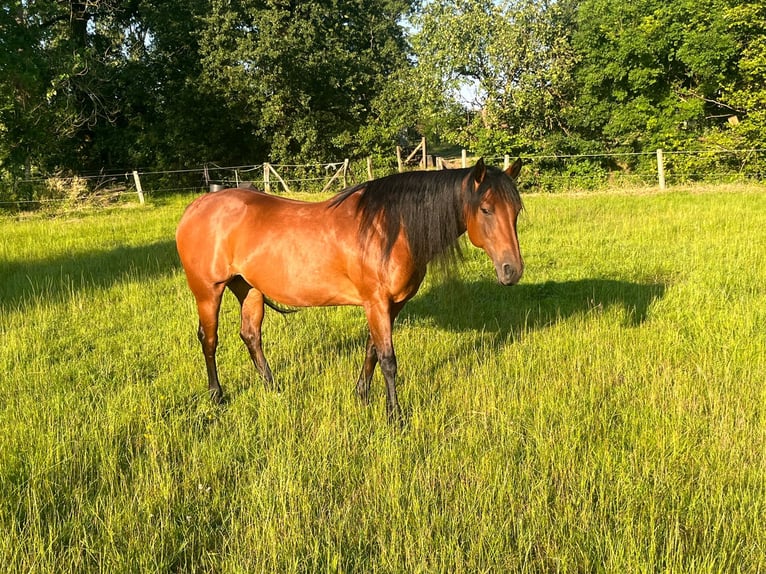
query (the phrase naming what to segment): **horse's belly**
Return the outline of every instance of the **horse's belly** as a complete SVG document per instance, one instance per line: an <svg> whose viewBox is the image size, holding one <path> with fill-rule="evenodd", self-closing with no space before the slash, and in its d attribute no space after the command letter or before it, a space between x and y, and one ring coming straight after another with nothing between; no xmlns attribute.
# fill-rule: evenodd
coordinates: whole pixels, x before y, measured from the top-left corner
<svg viewBox="0 0 766 574"><path fill-rule="evenodd" d="M345 265L336 260L318 255L311 256L292 253L288 256L271 253L265 257L252 257L244 268L237 271L247 282L271 299L285 305L301 307L315 306L356 305L363 304L359 288L345 270Z"/></svg>
<svg viewBox="0 0 766 574"><path fill-rule="evenodd" d="M258 288L268 297L284 305L299 307L348 305L361 305L362 301L355 287L350 284L345 288L339 284L325 285L321 282L314 281L310 283L297 280L288 285L280 284L266 284Z"/></svg>

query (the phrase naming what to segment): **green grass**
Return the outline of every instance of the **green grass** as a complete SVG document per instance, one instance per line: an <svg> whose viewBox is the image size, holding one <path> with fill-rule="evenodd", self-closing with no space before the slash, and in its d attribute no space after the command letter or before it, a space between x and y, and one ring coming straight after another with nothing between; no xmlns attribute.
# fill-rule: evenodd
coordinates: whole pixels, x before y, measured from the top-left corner
<svg viewBox="0 0 766 574"><path fill-rule="evenodd" d="M352 391L363 353L365 321L359 308L310 309L288 317L267 315L264 347L283 392L265 391L239 339L236 302L227 296L222 313L219 371L231 402L220 408L209 404L192 300L175 255L172 232L189 197L139 207L0 220L0 558L6 572L560 572L754 572L766 570L766 240L766 195L761 188L711 188L658 193L527 196L519 233L528 269L518 287L500 288L486 255L472 248L452 279L430 278L402 313L395 332L400 370L400 397L409 421L403 432L386 425L382 379L376 373L371 407L359 406Z"/></svg>

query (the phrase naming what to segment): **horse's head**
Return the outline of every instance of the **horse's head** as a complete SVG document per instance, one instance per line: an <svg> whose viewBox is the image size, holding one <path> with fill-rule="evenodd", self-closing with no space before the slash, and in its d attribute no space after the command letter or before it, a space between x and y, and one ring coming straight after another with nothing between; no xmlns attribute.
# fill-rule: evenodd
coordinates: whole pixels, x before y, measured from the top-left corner
<svg viewBox="0 0 766 574"><path fill-rule="evenodd" d="M516 227L518 215L522 208L522 204L515 182L522 164L520 158L505 171L486 166L481 158L473 169L465 182L464 190L466 194L465 211L466 228L469 239L475 246L483 249L493 261L499 282L504 285L515 285L523 275L524 263L520 251Z"/></svg>

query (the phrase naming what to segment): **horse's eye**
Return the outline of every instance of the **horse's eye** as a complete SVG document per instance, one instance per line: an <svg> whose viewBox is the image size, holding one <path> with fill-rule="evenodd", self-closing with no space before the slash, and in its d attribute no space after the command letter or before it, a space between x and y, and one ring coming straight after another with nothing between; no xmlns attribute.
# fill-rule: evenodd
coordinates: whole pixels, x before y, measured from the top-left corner
<svg viewBox="0 0 766 574"><path fill-rule="evenodd" d="M483 206L479 208L483 215L490 215L492 214L492 210L490 208L484 207Z"/></svg>

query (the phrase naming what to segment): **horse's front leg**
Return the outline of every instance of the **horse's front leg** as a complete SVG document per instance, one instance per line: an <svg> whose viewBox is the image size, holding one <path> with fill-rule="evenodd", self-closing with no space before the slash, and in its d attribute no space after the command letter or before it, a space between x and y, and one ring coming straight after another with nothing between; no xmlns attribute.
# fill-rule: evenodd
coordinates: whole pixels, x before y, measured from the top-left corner
<svg viewBox="0 0 766 574"><path fill-rule="evenodd" d="M365 308L370 329L370 337L386 383L386 399L387 413L389 422L403 424L402 412L398 401L396 387L397 363L392 340L392 331L395 318L403 304L392 304L387 302L367 305ZM366 357L365 366L369 363Z"/></svg>
<svg viewBox="0 0 766 574"><path fill-rule="evenodd" d="M378 361L377 351L373 342L372 335L368 335L366 347L365 357L361 372L356 385L356 392L359 399L365 404L369 404L369 392L371 381L375 367Z"/></svg>

